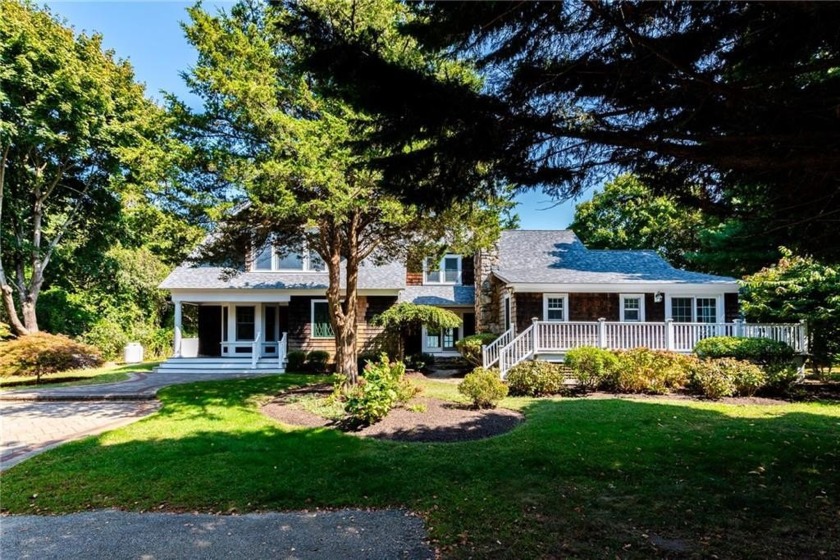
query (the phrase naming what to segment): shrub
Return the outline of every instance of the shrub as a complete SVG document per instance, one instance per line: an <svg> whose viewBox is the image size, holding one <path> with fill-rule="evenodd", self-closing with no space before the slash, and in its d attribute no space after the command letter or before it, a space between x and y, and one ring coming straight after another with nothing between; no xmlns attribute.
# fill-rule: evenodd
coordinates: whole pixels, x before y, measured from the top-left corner
<svg viewBox="0 0 840 560"><path fill-rule="evenodd" d="M642 393L665 394L668 390L682 388L687 383L691 358L672 352L656 351L645 348L637 348L629 350L616 352L617 364L605 377L603 383L605 388L624 393Z"/></svg>
<svg viewBox="0 0 840 560"><path fill-rule="evenodd" d="M742 362L743 366L733 373L733 378L736 394L744 396L752 396L767 383L767 374L758 366L749 362Z"/></svg>
<svg viewBox="0 0 840 560"><path fill-rule="evenodd" d="M467 374L463 380L458 386L458 392L469 398L475 408L495 408L498 403L508 394L508 386L501 381L499 371L495 369L485 369L480 367Z"/></svg>
<svg viewBox="0 0 840 560"><path fill-rule="evenodd" d="M508 371L507 380L511 394L522 396L540 396L558 394L563 391L565 378L562 368L556 364L538 360L521 362Z"/></svg>
<svg viewBox="0 0 840 560"><path fill-rule="evenodd" d="M96 348L73 340L65 336L45 333L35 333L2 343L2 353L0 353L0 376L29 376L34 375L39 383L42 376L69 370L90 368L100 366L103 361L100 353Z"/></svg>
<svg viewBox="0 0 840 560"><path fill-rule="evenodd" d="M571 370L581 389L590 390L597 388L606 377L612 374L618 362L616 355L611 351L594 347L581 347L567 351L565 362Z"/></svg>
<svg viewBox="0 0 840 560"><path fill-rule="evenodd" d="M777 364L767 365L763 368L766 378L766 387L772 392L779 392L784 393L790 390L792 386L800 381L803 377L796 365L792 364Z"/></svg>
<svg viewBox="0 0 840 560"><path fill-rule="evenodd" d="M736 394L739 390L756 392L752 387L761 379L762 373L759 367L749 362L732 358L714 358L709 360L697 360L691 368L691 380L690 385L692 389L711 399L718 399L722 397L729 397Z"/></svg>
<svg viewBox="0 0 840 560"><path fill-rule="evenodd" d="M795 355L794 350L783 342L762 338L730 337L711 337L699 341L693 351L702 358L722 358L726 357L749 361L762 366L784 365L791 364Z"/></svg>
<svg viewBox="0 0 840 560"><path fill-rule="evenodd" d="M7 324L1 321L0 322L0 340L6 339L11 337L12 333L11 332L11 327Z"/></svg>
<svg viewBox="0 0 840 560"><path fill-rule="evenodd" d="M305 351L296 350L288 353L286 357L287 363L287 369L292 372L299 372L303 371L304 365L306 361L307 355Z"/></svg>
<svg viewBox="0 0 840 560"><path fill-rule="evenodd" d="M405 361L407 368L418 371L423 370L434 364L435 359L433 355L426 353L420 353L408 356Z"/></svg>
<svg viewBox="0 0 840 560"><path fill-rule="evenodd" d="M345 391L345 410L351 420L365 424L372 424L384 418L393 407L405 401L415 394L416 390L404 379L405 367L401 362L389 363L387 355L382 353L378 362L370 362L365 368L357 385L351 387Z"/></svg>
<svg viewBox="0 0 840 560"><path fill-rule="evenodd" d="M363 372L368 363L372 362L376 362L378 358L377 354L373 352L362 352L357 355L357 361L358 371Z"/></svg>
<svg viewBox="0 0 840 560"><path fill-rule="evenodd" d="M307 370L316 373L323 373L327 372L327 365L330 359L330 355L328 351L314 350L307 353L305 365Z"/></svg>
<svg viewBox="0 0 840 560"><path fill-rule="evenodd" d="M492 343L499 336L492 333L481 333L468 336L456 342L455 345L458 351L467 362L474 366L483 366L482 351L482 346Z"/></svg>

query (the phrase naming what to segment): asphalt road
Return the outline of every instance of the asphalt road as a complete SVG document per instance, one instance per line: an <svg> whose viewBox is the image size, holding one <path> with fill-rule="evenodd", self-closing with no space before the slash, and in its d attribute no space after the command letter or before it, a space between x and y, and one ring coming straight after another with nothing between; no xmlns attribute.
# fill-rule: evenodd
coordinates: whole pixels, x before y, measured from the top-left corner
<svg viewBox="0 0 840 560"><path fill-rule="evenodd" d="M363 511L358 510L300 513L271 513L225 516L197 514L135 513L110 510L103 510L58 516L0 516L0 555L4 560L21 559L55 560L73 558L87 560L118 560L127 559L150 560L280 559L434 559L434 553L427 543L422 520L402 510Z"/></svg>

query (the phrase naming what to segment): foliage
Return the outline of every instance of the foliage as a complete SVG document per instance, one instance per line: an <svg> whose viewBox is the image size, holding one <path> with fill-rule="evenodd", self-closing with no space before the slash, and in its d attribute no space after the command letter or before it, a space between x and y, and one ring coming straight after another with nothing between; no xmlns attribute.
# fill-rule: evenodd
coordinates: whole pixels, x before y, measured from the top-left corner
<svg viewBox="0 0 840 560"><path fill-rule="evenodd" d="M710 219L699 210L681 205L675 197L667 195L657 195L635 175L624 174L605 184L603 191L594 194L591 200L582 202L576 206L573 222L569 226L589 249L647 249L656 251L673 265L681 268L691 264L690 255L700 250L700 233L710 227Z"/></svg>
<svg viewBox="0 0 840 560"><path fill-rule="evenodd" d="M93 368L102 364L103 360L97 349L91 346L77 342L65 336L42 333L34 333L9 341L0 343L0 376L35 376L39 383L42 376L68 370Z"/></svg>
<svg viewBox="0 0 840 560"><path fill-rule="evenodd" d="M651 350L646 348L636 348L629 350L616 352L618 362L615 368L605 376L604 383L605 387L623 393L642 393L665 394L668 390L682 388L687 381L689 369L693 361L690 357L672 352Z"/></svg>
<svg viewBox="0 0 840 560"><path fill-rule="evenodd" d="M731 358L717 358L706 360L698 360L692 367L690 373L690 388L708 398L717 399L734 395L736 391L734 377L737 371L743 366L755 367L754 365Z"/></svg>
<svg viewBox="0 0 840 560"><path fill-rule="evenodd" d="M380 165L398 190L438 205L472 192L468 169L475 161L488 162L498 174L525 186L543 187L550 194L566 199L578 195L617 168L636 171L657 190L720 214L729 212L722 195L749 185L756 199L766 203L758 212L737 216L742 221L756 222L751 235L776 233L802 248L834 258L840 256L834 220L839 206L835 165L840 136L836 113L836 94L840 80L840 49L836 31L840 26L840 13L831 4L662 2L642 4L582 2L461 4L444 2L424 2L411 5L419 17L402 31L418 40L426 53L469 58L493 86L479 92L420 67L412 69L379 55L374 47L381 38L330 27L318 12L300 8L298 27L315 52L307 62L358 108L378 116L382 132L376 141L396 147ZM412 179L430 169L440 172L439 184L417 188Z"/></svg>
<svg viewBox="0 0 840 560"><path fill-rule="evenodd" d="M718 358L729 357L753 362L760 365L789 364L794 356L794 351L790 346L782 342L764 338L732 337L711 337L699 341L693 351L702 358Z"/></svg>
<svg viewBox="0 0 840 560"><path fill-rule="evenodd" d="M531 396L536 397L549 395L560 394L564 389L565 376L561 367L556 364L538 360L524 361L516 365L509 370L506 379L512 395L521 396Z"/></svg>
<svg viewBox="0 0 840 560"><path fill-rule="evenodd" d="M38 331L37 303L42 289L49 284L50 263L60 263L62 250L90 244L107 245L122 215L123 198L138 192L140 197L159 192L179 151L168 136L169 122L162 109L144 96L143 86L135 82L132 67L102 48L102 36L73 33L46 9L36 8L33 4L3 0L0 4L0 192L0 287L5 311L15 332Z"/></svg>
<svg viewBox="0 0 840 560"><path fill-rule="evenodd" d="M330 359L330 355L328 351L312 350L306 356L306 360L305 365L307 370L316 373L327 373L327 365Z"/></svg>
<svg viewBox="0 0 840 560"><path fill-rule="evenodd" d="M447 246L451 251L484 246L495 240L500 229L499 209L510 207L503 197L452 203L443 211L431 212L417 205L405 204L382 188L382 175L370 167L372 162L387 154L374 146L360 146L376 127L367 116L331 95L328 80L314 79L302 63L311 45L290 31L290 11L299 8L319 12L338 30L382 37L379 53L410 66L447 69L474 84L470 69L418 55L412 40L400 38L398 28L412 16L406 6L387 0L373 0L365 3L307 2L305 7L286 2L268 3L244 0L227 11L212 15L198 6L188 9L192 21L184 27L188 39L198 52L198 61L186 78L190 91L202 100L202 112L194 113L186 104L173 101L170 109L178 115L197 164L190 169L194 182L205 182L221 203L246 202L237 213L226 215L216 238L205 246L200 259L240 265L245 251L273 247L281 252L312 250L322 258L329 275L327 294L332 328L335 334L337 370L354 383L357 375L357 285L360 266L367 258L381 263L404 259L409 250L420 245ZM475 165L473 184L484 180L480 169Z"/></svg>
<svg viewBox="0 0 840 560"><path fill-rule="evenodd" d="M11 337L11 330L8 324L4 323L5 322L0 321L0 340L2 340Z"/></svg>
<svg viewBox="0 0 840 560"><path fill-rule="evenodd" d="M406 337L418 331L422 325L430 329L443 329L460 327L462 319L457 315L449 310L434 306L426 305L420 305L409 302L400 302L390 307L385 311L375 316L371 320L372 325L383 327L389 334L398 340L398 358L403 358Z"/></svg>
<svg viewBox="0 0 840 560"><path fill-rule="evenodd" d="M432 354L424 353L418 353L406 357L405 363L407 368L418 371L422 371L434 364L435 358Z"/></svg>
<svg viewBox="0 0 840 560"><path fill-rule="evenodd" d="M768 382L768 375L758 366L749 362L744 362L742 366L735 371L732 379L735 387L735 391L738 395L751 397L760 389L766 386Z"/></svg>
<svg viewBox="0 0 840 560"><path fill-rule="evenodd" d="M488 345L498 338L498 335L493 333L478 333L478 334L467 336L455 343L456 348L463 358L470 364L474 366L482 366L483 362L482 350L483 346Z"/></svg>
<svg viewBox="0 0 840 560"><path fill-rule="evenodd" d="M470 399L474 407L478 409L495 408L499 402L507 396L509 389L507 385L501 381L498 369L487 369L479 367L466 375L463 380L458 386L458 392Z"/></svg>
<svg viewBox="0 0 840 560"><path fill-rule="evenodd" d="M287 363L286 369L292 372L299 373L304 371L304 365L307 358L307 354L305 351L295 350L288 352L286 357Z"/></svg>
<svg viewBox="0 0 840 560"><path fill-rule="evenodd" d="M607 378L612 375L618 364L618 359L614 353L608 350L595 347L580 347L567 351L565 358L565 364L571 369L579 387L585 390L592 390L598 387Z"/></svg>
<svg viewBox="0 0 840 560"><path fill-rule="evenodd" d="M348 387L345 392L345 410L351 420L364 424L373 424L384 418L393 407L404 402L415 393L409 388L405 386L410 384L404 379L405 367L401 362L390 363L387 355L382 354L378 363L368 363L358 384Z"/></svg>
<svg viewBox="0 0 840 560"><path fill-rule="evenodd" d="M764 322L795 322L805 320L809 330L809 350L814 368L830 368L840 354L840 272L837 268L808 257L796 256L788 250L782 249L783 255L779 262L746 278L743 283L744 291L741 303L744 312L749 321Z"/></svg>

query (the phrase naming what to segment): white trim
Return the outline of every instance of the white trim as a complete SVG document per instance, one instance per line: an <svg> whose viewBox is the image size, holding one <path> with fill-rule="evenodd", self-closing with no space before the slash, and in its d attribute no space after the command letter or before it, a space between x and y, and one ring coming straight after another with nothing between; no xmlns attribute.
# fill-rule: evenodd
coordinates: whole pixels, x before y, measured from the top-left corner
<svg viewBox="0 0 840 560"><path fill-rule="evenodd" d="M645 322L645 294L639 293L630 294L628 293L623 293L619 295L620 305L620 314L619 318L620 322ZM625 299L639 299L640 302L639 307L639 319L635 321L629 321L625 319Z"/></svg>
<svg viewBox="0 0 840 560"><path fill-rule="evenodd" d="M267 272L298 273L326 273L326 263L323 270L312 270L312 251L304 244L300 252L290 252L287 256L297 255L301 256L302 268L280 268L280 256L276 248L270 243L271 251L271 269L256 269L259 254L256 248L252 248L250 252L251 259L250 272L258 272L262 273Z"/></svg>
<svg viewBox="0 0 840 560"><path fill-rule="evenodd" d="M538 283L506 283L507 287L512 287L516 293L543 293L547 292L580 293L651 293L657 292L670 293L683 293L691 295L719 295L723 293L738 293L739 289L738 285L734 280L732 283L724 282L709 284L695 284L671 282L631 283L602 284L598 283L580 284Z"/></svg>
<svg viewBox="0 0 840 560"><path fill-rule="evenodd" d="M312 299L311 302L310 329L309 338L316 340L323 340L334 339L334 335L330 336L315 336L314 332L315 316L314 318L315 306L316 303L323 303L329 305L328 299ZM328 308L328 317L329 315L329 306Z"/></svg>
<svg viewBox="0 0 840 560"><path fill-rule="evenodd" d="M421 352L441 356L449 356L460 355L460 353L453 349L444 349L441 347L427 347L427 330L425 325L421 325ZM461 323L459 327L457 327L458 337L456 341L464 339L463 328L463 314L474 312L470 310L451 310L457 315L461 317Z"/></svg>
<svg viewBox="0 0 840 560"><path fill-rule="evenodd" d="M438 263L439 281L429 281L428 278L429 267L428 269L429 258L424 259L423 264L423 285L462 285L462 277L463 269L462 256L457 254L445 254ZM456 281L444 281L445 271L443 265L446 259L450 259L452 258L457 259L457 277Z"/></svg>
<svg viewBox="0 0 840 560"><path fill-rule="evenodd" d="M169 289L173 302L212 303L218 302L223 303L288 303L291 297L298 296L315 296L326 297L326 287L322 290L307 290L301 289L295 290L273 289L229 288L208 288L206 289ZM402 288L392 289L370 289L358 290L358 295L363 296L398 296Z"/></svg>
<svg viewBox="0 0 840 560"><path fill-rule="evenodd" d="M515 322L513 315L512 298L510 292L505 292L502 299L502 322L503 332L510 330L510 328L514 326Z"/></svg>
<svg viewBox="0 0 840 560"><path fill-rule="evenodd" d="M569 322L569 298L567 293L543 293L543 309L542 320L554 322ZM548 319L548 315L548 299L563 299L563 320Z"/></svg>
<svg viewBox="0 0 840 560"><path fill-rule="evenodd" d="M687 293L673 292L675 293L665 293L665 315L666 319L673 319L673 313L672 298L682 298L691 299L691 323L698 323L696 301L698 298L715 300L715 323L725 323L725 298L723 294Z"/></svg>

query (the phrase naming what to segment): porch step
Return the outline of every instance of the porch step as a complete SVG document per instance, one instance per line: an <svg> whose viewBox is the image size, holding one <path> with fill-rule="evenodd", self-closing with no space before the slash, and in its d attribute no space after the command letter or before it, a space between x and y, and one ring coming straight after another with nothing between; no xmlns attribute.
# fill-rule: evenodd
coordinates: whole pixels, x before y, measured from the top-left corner
<svg viewBox="0 0 840 560"><path fill-rule="evenodd" d="M170 373L195 373L207 371L222 371L232 373L245 373L257 371L275 371L282 374L285 370L285 365L278 367L277 359L260 359L254 368L250 358L211 358L171 358L159 365L155 371Z"/></svg>

